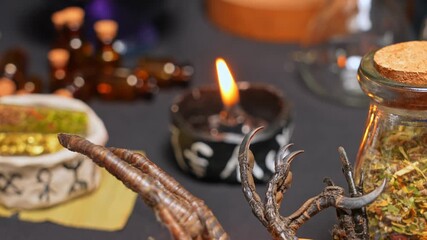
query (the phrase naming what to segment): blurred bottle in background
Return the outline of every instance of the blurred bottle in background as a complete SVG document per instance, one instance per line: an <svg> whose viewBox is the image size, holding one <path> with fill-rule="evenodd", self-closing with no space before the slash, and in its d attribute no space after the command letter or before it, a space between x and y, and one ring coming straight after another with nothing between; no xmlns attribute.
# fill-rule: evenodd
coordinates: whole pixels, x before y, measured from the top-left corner
<svg viewBox="0 0 427 240"><path fill-rule="evenodd" d="M97 66L100 71L105 74L111 74L115 68L119 67L121 63L121 57L120 55L113 46L115 42L117 34L118 29L118 25L116 21L112 20L100 20L95 23L93 27L98 39L96 49L97 47L96 56L95 55Z"/></svg>
<svg viewBox="0 0 427 240"><path fill-rule="evenodd" d="M104 100L120 100L129 101L134 100L138 98L149 98L153 96L156 92L157 86L151 84L151 78L147 78L145 79L137 77L136 75L132 73L131 69L125 68L115 68L112 74L104 75L98 83L97 88L97 92L99 97Z"/></svg>
<svg viewBox="0 0 427 240"><path fill-rule="evenodd" d="M24 82L19 82L17 86L17 89L16 94L23 94L40 93L42 92L43 82L41 77L35 75L31 75L27 77L26 78Z"/></svg>
<svg viewBox="0 0 427 240"><path fill-rule="evenodd" d="M70 53L69 68L72 70L77 69L89 63L93 55L93 47L91 43L86 40L83 29L84 19L85 13L83 9L79 7L68 7L60 11L64 12L66 19L65 24L66 28L65 29L66 33L67 49Z"/></svg>
<svg viewBox="0 0 427 240"><path fill-rule="evenodd" d="M68 36L66 24L66 12L62 10L61 10L54 12L51 16L51 20L54 27L54 33L53 42L51 46L52 49L58 48L67 49L69 40L68 41Z"/></svg>
<svg viewBox="0 0 427 240"><path fill-rule="evenodd" d="M3 53L0 62L0 75L13 81L16 86L20 83L25 82L25 76L27 75L28 59L27 53L23 49L19 48L12 48Z"/></svg>
<svg viewBox="0 0 427 240"><path fill-rule="evenodd" d="M168 33L172 29L174 25L170 8L168 8L168 0L128 0L124 1L118 0L43 0L33 4L34 8L28 9L20 21L20 30L29 40L42 44L47 44L53 48L62 48L62 44L54 46L52 44L58 36L58 30L61 26L66 24L62 17L55 16L55 21L59 24L53 24L52 14L70 7L78 7L84 10L83 23L84 28L79 30L88 41L95 45L97 39L92 27L96 21L106 19L116 20L120 28L117 34L117 49L121 55L132 56L136 56L145 53L155 45L163 35Z"/></svg>
<svg viewBox="0 0 427 240"><path fill-rule="evenodd" d="M48 57L50 68L49 75L50 91L65 96L77 98L82 100L86 100L90 99L93 94L93 89L92 80L84 69L86 68L77 68L71 69L69 61L70 57L70 54L68 50L59 48L49 50Z"/></svg>
<svg viewBox="0 0 427 240"><path fill-rule="evenodd" d="M8 95L18 93L37 93L41 92L42 82L40 78L36 76L28 76L27 70L28 66L28 57L26 51L20 48L11 48L4 52L1 57L0 62L0 82L1 80L0 89L0 96Z"/></svg>
<svg viewBox="0 0 427 240"><path fill-rule="evenodd" d="M47 56L49 63L50 68L49 69L49 81L50 91L53 92L60 89L67 87L72 82L69 76L69 71L68 66L70 55L68 50L60 48L56 48L49 51Z"/></svg>
<svg viewBox="0 0 427 240"><path fill-rule="evenodd" d="M310 91L324 98L344 105L357 107L362 106L367 106L369 99L363 93L357 81L357 72L362 56L371 51L390 44L415 39L415 35L407 19L405 9L400 1L396 0L332 0L325 3L324 8L311 21L307 27L305 37L303 38L301 51L293 53L293 59L296 63L297 70L302 80Z"/></svg>
<svg viewBox="0 0 427 240"><path fill-rule="evenodd" d="M117 40L115 46L116 51L123 55L137 56L145 52L157 43L160 37L161 32L164 30L164 26L170 24L162 24L168 22L169 18L165 8L167 0L129 0L125 1L115 0L92 0L85 3L84 7L86 14L86 22L91 26L96 22L100 20L107 19L115 20L120 28L117 34ZM93 33L87 32L88 36L92 39L97 39Z"/></svg>
<svg viewBox="0 0 427 240"><path fill-rule="evenodd" d="M140 58L135 69L135 75L140 76L148 75L155 78L159 87L166 87L174 85L179 85L184 86L188 85L194 73L194 69L193 66L187 63L178 63L172 59L162 58L154 58L144 57Z"/></svg>

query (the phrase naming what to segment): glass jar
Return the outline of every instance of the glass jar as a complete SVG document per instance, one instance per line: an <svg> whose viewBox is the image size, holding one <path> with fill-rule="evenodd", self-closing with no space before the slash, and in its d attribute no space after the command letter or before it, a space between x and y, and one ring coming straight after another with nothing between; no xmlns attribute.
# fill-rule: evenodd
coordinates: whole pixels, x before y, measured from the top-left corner
<svg viewBox="0 0 427 240"><path fill-rule="evenodd" d="M310 22L307 27L305 37L301 40L302 48L292 54L298 75L306 87L316 95L336 103L354 107L368 107L369 100L361 90L357 81L357 72L362 56L368 52L390 44L415 39L415 35L412 31L405 17L405 2L396 0L333 0L324 2L324 6Z"/></svg>
<svg viewBox="0 0 427 240"><path fill-rule="evenodd" d="M358 79L362 89L370 98L370 106L365 130L360 147L356 164L356 181L363 186L363 192L369 192L376 187L386 178L387 182L386 189L375 202L366 207L369 222L371 239L427 239L427 119L427 85L411 85L387 78L378 72L373 60L375 52L371 52L363 57L358 72Z"/></svg>

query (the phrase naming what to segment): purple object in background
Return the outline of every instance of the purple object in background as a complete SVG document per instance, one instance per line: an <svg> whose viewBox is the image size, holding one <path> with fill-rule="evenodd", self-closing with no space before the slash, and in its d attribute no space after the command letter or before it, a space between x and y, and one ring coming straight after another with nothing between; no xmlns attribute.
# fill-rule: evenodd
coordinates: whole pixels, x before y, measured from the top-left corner
<svg viewBox="0 0 427 240"><path fill-rule="evenodd" d="M164 6L165 1L161 0L152 0L138 1L132 0L128 1L112 0L93 0L85 4L86 19L85 20L86 32L88 37L92 42L96 42L96 37L93 30L93 25L97 20L106 19L111 19L117 21L119 28L117 37L120 50L122 55L138 55L154 45L159 39L160 31L157 25L158 19L166 17Z"/></svg>
<svg viewBox="0 0 427 240"><path fill-rule="evenodd" d="M115 6L114 0L92 0L85 8L87 15L89 15L94 19L115 19L114 12Z"/></svg>

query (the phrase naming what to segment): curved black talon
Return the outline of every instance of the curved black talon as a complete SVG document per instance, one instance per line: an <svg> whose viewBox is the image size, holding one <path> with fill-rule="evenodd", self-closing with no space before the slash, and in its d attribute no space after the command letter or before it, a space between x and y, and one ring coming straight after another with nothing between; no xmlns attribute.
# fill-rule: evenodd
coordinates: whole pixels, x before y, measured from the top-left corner
<svg viewBox="0 0 427 240"><path fill-rule="evenodd" d="M361 208L371 203L382 193L385 188L386 184L385 178L381 185L369 193L359 197L343 197L337 200L336 205L334 205L338 208L345 209L354 209Z"/></svg>

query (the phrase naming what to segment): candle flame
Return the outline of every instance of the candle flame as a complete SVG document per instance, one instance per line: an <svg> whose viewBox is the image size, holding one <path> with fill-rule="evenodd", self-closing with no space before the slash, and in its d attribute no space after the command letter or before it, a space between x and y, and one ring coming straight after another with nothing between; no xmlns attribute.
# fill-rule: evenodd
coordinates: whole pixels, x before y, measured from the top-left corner
<svg viewBox="0 0 427 240"><path fill-rule="evenodd" d="M238 88L232 75L224 59L220 58L216 58L216 66L218 78L220 89L222 101L225 106L229 108L234 106L235 105L239 102L239 93Z"/></svg>

